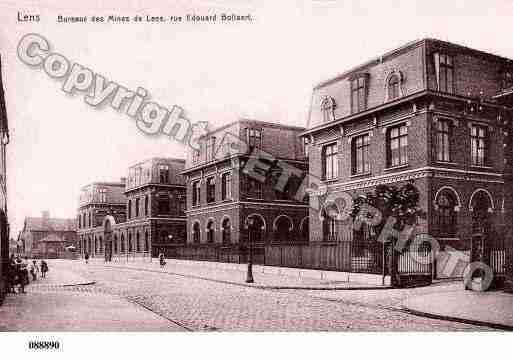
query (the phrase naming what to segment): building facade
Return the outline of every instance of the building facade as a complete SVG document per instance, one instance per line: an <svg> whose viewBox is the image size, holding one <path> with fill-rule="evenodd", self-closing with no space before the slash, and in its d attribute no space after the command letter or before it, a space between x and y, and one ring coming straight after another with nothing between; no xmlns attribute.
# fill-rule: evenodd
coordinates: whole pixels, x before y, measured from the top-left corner
<svg viewBox="0 0 513 359"><path fill-rule="evenodd" d="M411 181L420 192L420 205L427 215L419 220L414 230L419 233L429 233L437 239L443 249L450 247L461 250L470 250L472 237L484 235L489 238L505 235L508 223L513 214L512 182L513 166L512 138L513 105L511 91L513 83L513 68L511 60L458 45L432 39L424 39L406 45L321 83L313 89L308 129L301 134L308 146L310 170L316 187L333 194L346 192L353 196L370 191L380 184L400 185ZM310 201L310 236L312 240L322 240L331 236L344 237L347 231L352 231L352 226L328 214L343 212L342 203L328 201L318 206L318 196L311 196Z"/></svg>
<svg viewBox="0 0 513 359"><path fill-rule="evenodd" d="M111 261L113 256L136 255L157 255L162 248L170 244L185 242L185 192L184 179L180 174L184 167L185 160L169 158L152 158L132 166L128 170L128 176L118 183L96 183L84 187L81 196L81 204L78 210L79 223L83 226L78 230L82 245L81 250L82 256L87 252L91 257L99 256Z"/></svg>
<svg viewBox="0 0 513 359"><path fill-rule="evenodd" d="M6 290L6 279L8 269L9 249L9 232L7 212L7 197L6 174L6 146L9 141L9 135L6 106L5 102L2 78L2 68L1 57L0 60L0 304L2 303Z"/></svg>
<svg viewBox="0 0 513 359"><path fill-rule="evenodd" d="M128 179L125 193L127 200L127 222L125 226L128 238L135 238L136 247L141 239L146 251L151 247L151 252L154 257L169 244L185 243L186 239L185 210L186 203L185 182L181 172L184 168L185 163L184 159L162 158L153 158L129 167Z"/></svg>
<svg viewBox="0 0 513 359"><path fill-rule="evenodd" d="M104 247L104 236L102 231L98 229L103 227L103 223L106 216L112 216L115 223L121 223L126 221L126 199L124 194L126 178L121 178L120 182L97 182L89 184L81 188L79 199L79 206L77 212L77 219L79 243L79 250L82 256L87 252L92 256L100 255L101 256L105 254Z"/></svg>
<svg viewBox="0 0 513 359"><path fill-rule="evenodd" d="M201 138L199 150L189 149L183 174L186 180L187 190L187 244L209 244L226 245L244 243L250 240L256 243L267 243L275 241L293 241L308 240L308 204L290 197L286 191L276 191L276 184L271 181L261 182L244 172L254 150L259 150L272 156L274 161L298 168L306 173L308 169L305 152L299 134L305 129L272 123L242 119L211 132Z"/></svg>
<svg viewBox="0 0 513 359"><path fill-rule="evenodd" d="M23 228L19 237L22 243L23 255L32 258L68 258L69 247L77 248L79 244L77 233L77 224L74 218L51 218L49 211L43 211L41 217L25 217ZM47 245L51 242L54 244Z"/></svg>

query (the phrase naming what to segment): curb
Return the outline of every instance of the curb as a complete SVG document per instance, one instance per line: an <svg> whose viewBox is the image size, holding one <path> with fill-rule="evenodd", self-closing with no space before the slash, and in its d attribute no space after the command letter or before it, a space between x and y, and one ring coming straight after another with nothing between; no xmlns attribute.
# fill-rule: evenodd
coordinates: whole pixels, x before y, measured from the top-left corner
<svg viewBox="0 0 513 359"><path fill-rule="evenodd" d="M92 285L96 284L96 281L90 281L88 282L79 283L67 284L63 284L59 286L65 287L82 286Z"/></svg>
<svg viewBox="0 0 513 359"><path fill-rule="evenodd" d="M368 286L364 287L360 286L356 287L330 287L294 286L281 286L250 284L217 279L189 274L179 273L167 271L161 271L153 269L135 267L123 266L101 265L110 268L123 268L133 270L145 271L149 272L160 273L171 275L175 275L184 277L205 280L220 283L266 290L283 290L287 289L292 290L320 290L324 291L331 290L372 290L393 289L392 287L386 286Z"/></svg>
<svg viewBox="0 0 513 359"><path fill-rule="evenodd" d="M450 316L432 313L426 312L421 311L409 308L401 304L401 309L408 313L416 316L429 318L461 323L492 328L502 330L509 331L513 331L513 325L502 324L498 323L488 322L476 320Z"/></svg>

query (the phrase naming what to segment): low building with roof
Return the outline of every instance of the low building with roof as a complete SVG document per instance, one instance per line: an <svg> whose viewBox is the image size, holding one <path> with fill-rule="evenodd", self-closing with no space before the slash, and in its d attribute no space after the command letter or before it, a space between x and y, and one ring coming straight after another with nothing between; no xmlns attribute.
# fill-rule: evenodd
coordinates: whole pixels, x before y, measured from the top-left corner
<svg viewBox="0 0 513 359"><path fill-rule="evenodd" d="M48 242L60 242L63 248L71 246L76 247L78 243L77 230L77 224L74 218L51 218L49 211L43 211L41 217L26 217L24 221L23 229L20 235L20 239L22 243L23 251L22 255L32 258L44 258L46 253L46 248L49 248ZM55 244L49 246L55 248ZM55 256L51 258L62 258ZM55 241L58 237L59 241Z"/></svg>

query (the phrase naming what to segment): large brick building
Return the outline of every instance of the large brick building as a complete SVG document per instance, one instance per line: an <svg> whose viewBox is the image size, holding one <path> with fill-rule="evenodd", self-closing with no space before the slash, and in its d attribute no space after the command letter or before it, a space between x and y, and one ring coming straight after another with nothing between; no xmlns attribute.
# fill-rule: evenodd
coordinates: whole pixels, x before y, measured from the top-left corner
<svg viewBox="0 0 513 359"><path fill-rule="evenodd" d="M503 235L513 214L512 182L513 166L512 138L513 104L513 60L434 39L423 39L398 48L317 85L313 90L308 129L301 134L309 147L310 173L316 178L322 192L326 190L333 194L347 192L352 195L372 190L378 184L401 184L412 181L420 193L420 204L427 216L417 222L416 231L430 233L437 239L443 248L448 245L457 249L470 249L470 238L485 233L488 238ZM325 215L331 211L340 212L336 201L317 209L317 198L311 196L310 223L310 236L312 240L320 240L352 230L351 226L338 221L336 216Z"/></svg>
<svg viewBox="0 0 513 359"><path fill-rule="evenodd" d="M93 183L82 188L77 216L79 221L79 232L82 256L86 251L92 256L102 256L109 260L114 256L124 255L157 254L161 247L174 243L185 242L185 192L184 179L180 174L184 167L184 160L169 158L153 158L136 164L128 168L128 176L117 183Z"/></svg>
<svg viewBox="0 0 513 359"><path fill-rule="evenodd" d="M7 199L6 176L6 146L9 141L9 136L7 116L2 79L2 73L1 58L0 60L0 303L2 302L6 289L6 279L8 267L9 247L9 233L7 213Z"/></svg>
<svg viewBox="0 0 513 359"><path fill-rule="evenodd" d="M242 119L217 129L205 135L200 142L200 150L189 149L183 174L186 178L187 192L187 244L212 243L228 245L242 243L248 239L251 231L251 241L258 242L308 240L308 208L307 203L295 200L283 192L275 190L274 184L269 181L262 183L244 173L243 169L250 157L251 151L255 149L263 151L291 166L307 171L308 167L303 145L298 135L305 129L273 123ZM238 147L241 141L248 146Z"/></svg>

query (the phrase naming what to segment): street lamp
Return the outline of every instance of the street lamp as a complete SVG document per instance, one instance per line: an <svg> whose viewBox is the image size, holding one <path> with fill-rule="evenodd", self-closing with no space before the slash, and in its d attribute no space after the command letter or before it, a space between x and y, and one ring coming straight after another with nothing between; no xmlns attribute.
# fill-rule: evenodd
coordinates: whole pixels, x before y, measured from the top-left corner
<svg viewBox="0 0 513 359"><path fill-rule="evenodd" d="M252 270L253 259L252 246L252 237L251 239L252 228L254 224L254 220L253 218L249 218L247 219L248 239L248 251L249 249L248 258L247 275L246 279L246 283L252 283L254 282Z"/></svg>

